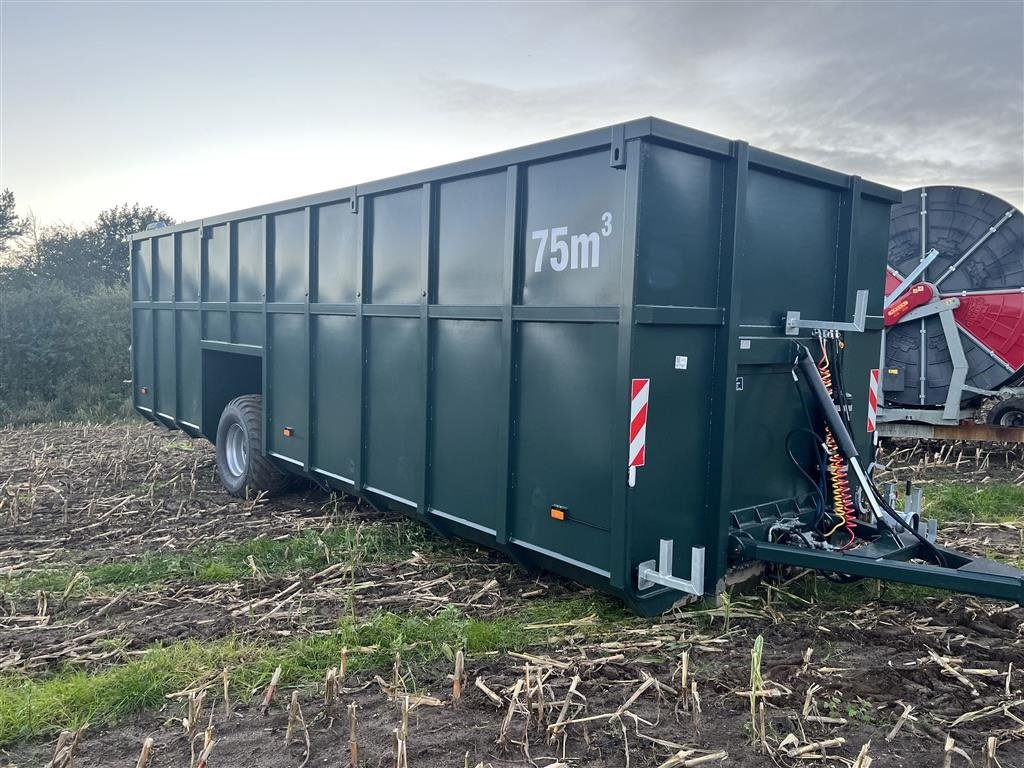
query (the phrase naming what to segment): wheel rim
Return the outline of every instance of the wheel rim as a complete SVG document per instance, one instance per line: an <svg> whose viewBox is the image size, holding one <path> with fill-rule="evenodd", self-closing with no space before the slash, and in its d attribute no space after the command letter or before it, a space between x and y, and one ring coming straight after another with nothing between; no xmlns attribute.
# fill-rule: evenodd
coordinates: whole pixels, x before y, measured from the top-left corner
<svg viewBox="0 0 1024 768"><path fill-rule="evenodd" d="M999 422L1000 426L1011 427L1019 427L1024 426L1024 412L1020 411L1010 411L1001 415Z"/></svg>
<svg viewBox="0 0 1024 768"><path fill-rule="evenodd" d="M247 443L245 433L241 425L236 423L231 425L228 431L225 447L225 457L230 473L235 477L241 477L245 472L247 464Z"/></svg>

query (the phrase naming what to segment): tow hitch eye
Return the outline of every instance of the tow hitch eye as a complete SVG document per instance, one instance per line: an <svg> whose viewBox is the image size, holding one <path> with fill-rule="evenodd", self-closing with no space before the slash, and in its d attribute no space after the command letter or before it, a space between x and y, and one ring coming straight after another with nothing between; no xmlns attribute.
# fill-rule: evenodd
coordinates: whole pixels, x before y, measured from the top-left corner
<svg viewBox="0 0 1024 768"><path fill-rule="evenodd" d="M638 569L637 590L642 591L657 585L668 587L688 594L704 595L704 579L705 551L704 547L693 547L691 551L691 571L689 580L672 575L673 552L674 540L660 539L659 561L651 560L641 562Z"/></svg>

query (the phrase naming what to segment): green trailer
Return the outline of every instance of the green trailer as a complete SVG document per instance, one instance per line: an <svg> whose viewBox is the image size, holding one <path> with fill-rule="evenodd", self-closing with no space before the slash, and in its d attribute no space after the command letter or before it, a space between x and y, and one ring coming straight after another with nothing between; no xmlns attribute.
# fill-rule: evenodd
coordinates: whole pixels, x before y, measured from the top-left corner
<svg viewBox="0 0 1024 768"><path fill-rule="evenodd" d="M660 120L647 118L459 163L134 235L131 242L133 399L137 412L155 422L216 443L220 478L234 495L281 491L294 474L414 517L444 535L463 537L618 595L636 611L651 615L695 594L714 598L732 573L768 562L935 585L1017 600L1022 594L1021 574L935 546L924 522L893 508L862 474L870 471L873 382L877 374L890 206L902 198L896 190Z"/></svg>

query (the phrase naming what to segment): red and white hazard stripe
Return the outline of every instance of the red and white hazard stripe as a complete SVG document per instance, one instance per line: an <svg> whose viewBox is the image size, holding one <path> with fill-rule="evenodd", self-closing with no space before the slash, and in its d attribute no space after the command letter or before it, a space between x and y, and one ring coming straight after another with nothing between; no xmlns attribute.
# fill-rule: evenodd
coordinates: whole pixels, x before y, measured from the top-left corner
<svg viewBox="0 0 1024 768"><path fill-rule="evenodd" d="M645 465L647 419L650 385L650 378L632 379L631 394L629 459L628 466L630 469Z"/></svg>
<svg viewBox="0 0 1024 768"><path fill-rule="evenodd" d="M867 431L870 433L876 431L876 425L878 405L879 383L879 369L871 369L870 373L867 415Z"/></svg>

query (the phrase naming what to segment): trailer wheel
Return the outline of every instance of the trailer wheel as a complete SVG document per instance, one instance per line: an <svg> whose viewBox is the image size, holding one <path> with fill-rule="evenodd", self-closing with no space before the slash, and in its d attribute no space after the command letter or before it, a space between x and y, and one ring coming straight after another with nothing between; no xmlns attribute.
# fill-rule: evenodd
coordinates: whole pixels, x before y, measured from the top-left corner
<svg viewBox="0 0 1024 768"><path fill-rule="evenodd" d="M216 443L216 455L219 478L225 489L233 496L240 497L262 493L274 495L286 489L290 479L289 475L279 470L263 455L262 416L262 399L260 395L244 395L231 400L222 413L218 427Z"/></svg>
<svg viewBox="0 0 1024 768"><path fill-rule="evenodd" d="M996 426L1013 427L1024 427L1024 398L1011 398L1000 402L993 407L988 416L988 423Z"/></svg>

